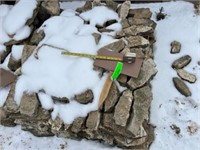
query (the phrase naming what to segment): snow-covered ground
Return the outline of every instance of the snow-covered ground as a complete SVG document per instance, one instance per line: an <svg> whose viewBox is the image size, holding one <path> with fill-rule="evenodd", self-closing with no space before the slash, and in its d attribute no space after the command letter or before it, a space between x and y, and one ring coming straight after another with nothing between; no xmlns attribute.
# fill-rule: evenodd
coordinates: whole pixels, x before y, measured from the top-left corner
<svg viewBox="0 0 200 150"><path fill-rule="evenodd" d="M157 22L157 25L155 33L156 39L154 50L155 61L157 65L158 72L152 83L154 100L152 102L150 119L151 123L155 125L155 140L149 149L154 150L171 150L175 149L194 150L200 149L200 98L199 89L200 91L200 67L197 63L200 59L200 16L196 16L194 13L194 9L192 4L187 2L169 2L165 3L141 4L133 4L132 8L149 7L153 13L152 19L155 20L156 16L155 12L159 11L160 7L164 7L164 11L167 15L165 19ZM113 148L103 146L100 143L83 140L81 142L54 137L46 138L41 138L35 137L29 133L20 130L20 127L8 128L0 126L0 149L55 149L60 149L64 148L70 150L77 150L83 147L87 150L111 149ZM186 98L179 93L175 88L172 81L172 77L178 76L177 75L176 71L171 68L172 61L186 54L190 55L192 58L192 62L185 68L187 71L196 75L197 79L196 83L192 84L187 83L192 93L192 97ZM182 45L181 52L178 54L170 54L170 43L174 40L180 41ZM69 8L73 10L83 4L82 2L69 2L61 5L62 8L69 9ZM172 124L180 128L180 133L176 134L171 128ZM197 128L196 132L192 134L188 131L192 128L193 129ZM4 90L3 93L7 93Z"/></svg>

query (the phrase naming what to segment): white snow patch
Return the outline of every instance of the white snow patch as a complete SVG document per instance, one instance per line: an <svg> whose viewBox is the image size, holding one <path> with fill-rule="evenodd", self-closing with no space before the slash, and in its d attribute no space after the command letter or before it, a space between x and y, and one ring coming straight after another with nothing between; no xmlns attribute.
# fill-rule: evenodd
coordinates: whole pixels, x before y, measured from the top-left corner
<svg viewBox="0 0 200 150"><path fill-rule="evenodd" d="M28 26L26 25L22 27L22 28L17 31L13 38L14 40L18 41L26 38L29 37L30 33L31 35L31 28Z"/></svg>
<svg viewBox="0 0 200 150"><path fill-rule="evenodd" d="M24 0L20 0L17 4L16 3L7 15L3 24L3 26L5 30L9 35L13 35L14 34L19 30L24 27L24 26L28 19L30 19L32 17L34 9L36 9L37 5L37 1L35 0L28 0L30 1Z"/></svg>
<svg viewBox="0 0 200 150"><path fill-rule="evenodd" d="M89 21L91 25L103 25L106 21L111 20L115 20L119 21L119 18L117 13L110 9L104 6L96 6L98 7L94 7L92 10L85 12L81 13L80 16L85 20Z"/></svg>
<svg viewBox="0 0 200 150"><path fill-rule="evenodd" d="M82 1L78 1L64 2L60 2L60 8L65 10L68 9L69 10L70 9L75 11L78 7L82 7L85 3L85 1L84 0Z"/></svg>
<svg viewBox="0 0 200 150"><path fill-rule="evenodd" d="M10 61L11 54L9 54L4 61L3 64L0 64L0 67L6 69L6 70L10 70L8 67L9 59Z"/></svg>
<svg viewBox="0 0 200 150"><path fill-rule="evenodd" d="M10 88L9 86L8 86L4 88L0 88L0 106L1 108L4 104L8 95Z"/></svg>
<svg viewBox="0 0 200 150"><path fill-rule="evenodd" d="M71 17L76 15L76 12L74 10L70 9L68 10L61 11L63 12L60 14L60 16Z"/></svg>
<svg viewBox="0 0 200 150"><path fill-rule="evenodd" d="M11 53L13 58L17 61L21 59L24 46L25 45L14 45L13 44Z"/></svg>
<svg viewBox="0 0 200 150"><path fill-rule="evenodd" d="M40 101L43 108L47 110L49 110L53 108L54 104L52 98L48 95L44 93L40 92L39 94L38 92L38 97Z"/></svg>

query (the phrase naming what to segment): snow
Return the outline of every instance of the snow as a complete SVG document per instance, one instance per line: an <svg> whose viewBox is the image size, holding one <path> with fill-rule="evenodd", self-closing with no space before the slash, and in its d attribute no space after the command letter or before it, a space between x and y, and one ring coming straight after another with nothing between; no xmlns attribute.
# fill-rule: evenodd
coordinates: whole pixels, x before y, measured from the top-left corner
<svg viewBox="0 0 200 150"><path fill-rule="evenodd" d="M13 6L13 7L7 15L7 17L5 19L3 26L5 30L9 35L13 35L14 34L22 28L23 28L28 19L30 19L32 17L34 9L36 9L37 5L37 1L35 0L28 1L26 0L20 0L17 4ZM15 25L13 25L13 21L16 20ZM22 10L24 11L21 11Z"/></svg>
<svg viewBox="0 0 200 150"><path fill-rule="evenodd" d="M89 21L91 25L99 25L103 26L104 23L109 20L115 20L119 21L119 18L117 13L108 8L104 6L97 6L99 7L94 7L92 10L84 12L81 14L80 15L83 19ZM100 14L102 15L99 15Z"/></svg>
<svg viewBox="0 0 200 150"><path fill-rule="evenodd" d="M0 107L2 107L5 102L9 92L10 88L11 87L1 88L0 86Z"/></svg>
<svg viewBox="0 0 200 150"><path fill-rule="evenodd" d="M66 123L71 124L75 118L80 117L84 117L90 112L98 109L98 102L101 91L107 75L106 73L100 80L98 72L93 70L93 60L85 58L70 56L61 55L61 51L59 48L65 49L67 51L93 54L97 54L97 50L103 46L115 41L111 36L105 35L102 34L101 39L97 46L94 38L91 33L98 32L96 27L92 25L85 25L83 20L78 16L68 15L63 16L58 16L52 17L43 23L39 30L44 30L45 38L38 45L43 47L38 51L38 59L34 58L34 53L23 65L21 70L22 74L19 78L16 84L15 99L18 105L19 104L24 91L33 92L37 92L41 90L45 91L46 95L42 95L41 93L39 97L43 107L49 109L53 107L52 118L54 119L58 116ZM74 96L83 92L88 89L92 89L94 97L93 102L86 105L81 104L74 100ZM51 96L62 97L66 97L70 100L70 104L62 104L56 103L52 105ZM108 10L109 13L112 12L111 18L118 20L117 15L114 11ZM105 11L105 7L99 7L97 12L101 12L99 10ZM98 17L98 15L103 14L95 12L95 16L92 17ZM47 44L55 47L47 46L43 46L41 44ZM87 13L91 14L93 10L92 10Z"/></svg>
<svg viewBox="0 0 200 150"><path fill-rule="evenodd" d="M192 4L187 2L169 2L167 3L139 4L137 5L135 4L131 6L135 8L145 7L149 7L153 13L152 19L156 20L156 16L155 12L159 12L159 8L164 7L164 11L167 15L166 19L157 22L157 25L155 33L156 38L156 42L154 46L154 58L157 65L158 72L153 81L152 80L153 94L153 99L150 112L151 112L150 119L151 123L156 126L155 131L155 140L149 149L154 150L158 150L181 149L185 150L200 149L200 144L196 144L200 142L200 133L199 129L200 125L200 104L200 97L199 93L200 87L200 66L196 65L200 57L200 45L199 41L200 37L200 16L196 16L194 13L194 9ZM171 68L172 62L178 58L186 54L190 55L192 59L191 63L185 67L185 70L196 75L197 79L196 83L192 84L185 82L188 86L192 93L191 97L186 98L179 93L175 88L171 79L176 76L177 77L176 71ZM182 45L181 52L178 54L170 54L170 43L175 40L179 41ZM197 124L198 131L191 135L188 131L188 125L192 122ZM174 131L169 127L173 124L179 127L181 131L179 135L176 135Z"/></svg>
<svg viewBox="0 0 200 150"><path fill-rule="evenodd" d="M22 27L22 28L17 31L13 38L14 40L18 41L22 39L28 38L31 33L31 28L28 26L26 25Z"/></svg>
<svg viewBox="0 0 200 150"><path fill-rule="evenodd" d="M17 61L21 59L24 46L25 45L14 45L13 44L11 53L13 58Z"/></svg>
<svg viewBox="0 0 200 150"><path fill-rule="evenodd" d="M47 110L53 109L54 104L52 98L48 95L44 93L40 92L39 94L38 92L38 97L40 101L43 108Z"/></svg>

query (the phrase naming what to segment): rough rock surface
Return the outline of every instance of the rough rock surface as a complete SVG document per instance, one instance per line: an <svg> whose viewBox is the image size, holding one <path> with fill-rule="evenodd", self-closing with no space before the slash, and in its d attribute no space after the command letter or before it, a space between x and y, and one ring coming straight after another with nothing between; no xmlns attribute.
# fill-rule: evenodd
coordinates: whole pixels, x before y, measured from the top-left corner
<svg viewBox="0 0 200 150"><path fill-rule="evenodd" d="M178 73L179 77L182 77L180 78L191 83L195 83L195 82L197 79L195 75L188 72L182 69L177 69L177 75Z"/></svg>
<svg viewBox="0 0 200 150"><path fill-rule="evenodd" d="M183 95L187 97L192 95L192 94L187 85L180 79L176 77L174 77L173 80L173 82L177 90Z"/></svg>
<svg viewBox="0 0 200 150"><path fill-rule="evenodd" d="M135 48L133 47L138 48L146 48L146 47L150 45L148 44L150 44L148 40L141 36L133 36L126 38L126 39L128 43L128 46L131 48Z"/></svg>
<svg viewBox="0 0 200 150"><path fill-rule="evenodd" d="M80 94L76 95L75 95L74 99L80 103L82 104L86 104L92 102L93 100L93 94L92 90L89 89L84 92Z"/></svg>
<svg viewBox="0 0 200 150"><path fill-rule="evenodd" d="M183 56L173 62L172 67L176 69L181 69L190 63L192 59L189 55L184 55L186 56Z"/></svg>
<svg viewBox="0 0 200 150"><path fill-rule="evenodd" d="M131 2L130 1L126 1L123 3L122 4L119 9L119 13L118 11L119 16L122 20L126 18L129 12Z"/></svg>
<svg viewBox="0 0 200 150"><path fill-rule="evenodd" d="M130 9L128 15L128 17L133 17L139 19L150 19L152 15L152 13L149 8L140 8L136 9Z"/></svg>
<svg viewBox="0 0 200 150"><path fill-rule="evenodd" d="M122 40L119 40L110 44L105 46L104 48L110 49L118 52L122 50L125 46L125 42L121 39Z"/></svg>
<svg viewBox="0 0 200 150"><path fill-rule="evenodd" d="M181 43L177 41L173 41L171 44L171 52L172 54L177 53L179 53L181 49Z"/></svg>

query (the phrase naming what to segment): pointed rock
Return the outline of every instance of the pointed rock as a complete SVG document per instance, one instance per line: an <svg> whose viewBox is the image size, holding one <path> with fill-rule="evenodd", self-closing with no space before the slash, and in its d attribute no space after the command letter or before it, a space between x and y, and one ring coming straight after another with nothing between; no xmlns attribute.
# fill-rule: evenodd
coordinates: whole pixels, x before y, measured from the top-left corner
<svg viewBox="0 0 200 150"><path fill-rule="evenodd" d="M119 9L119 13L118 11L119 16L122 20L126 18L129 12L131 2L130 1L126 1L123 3L122 4Z"/></svg>

